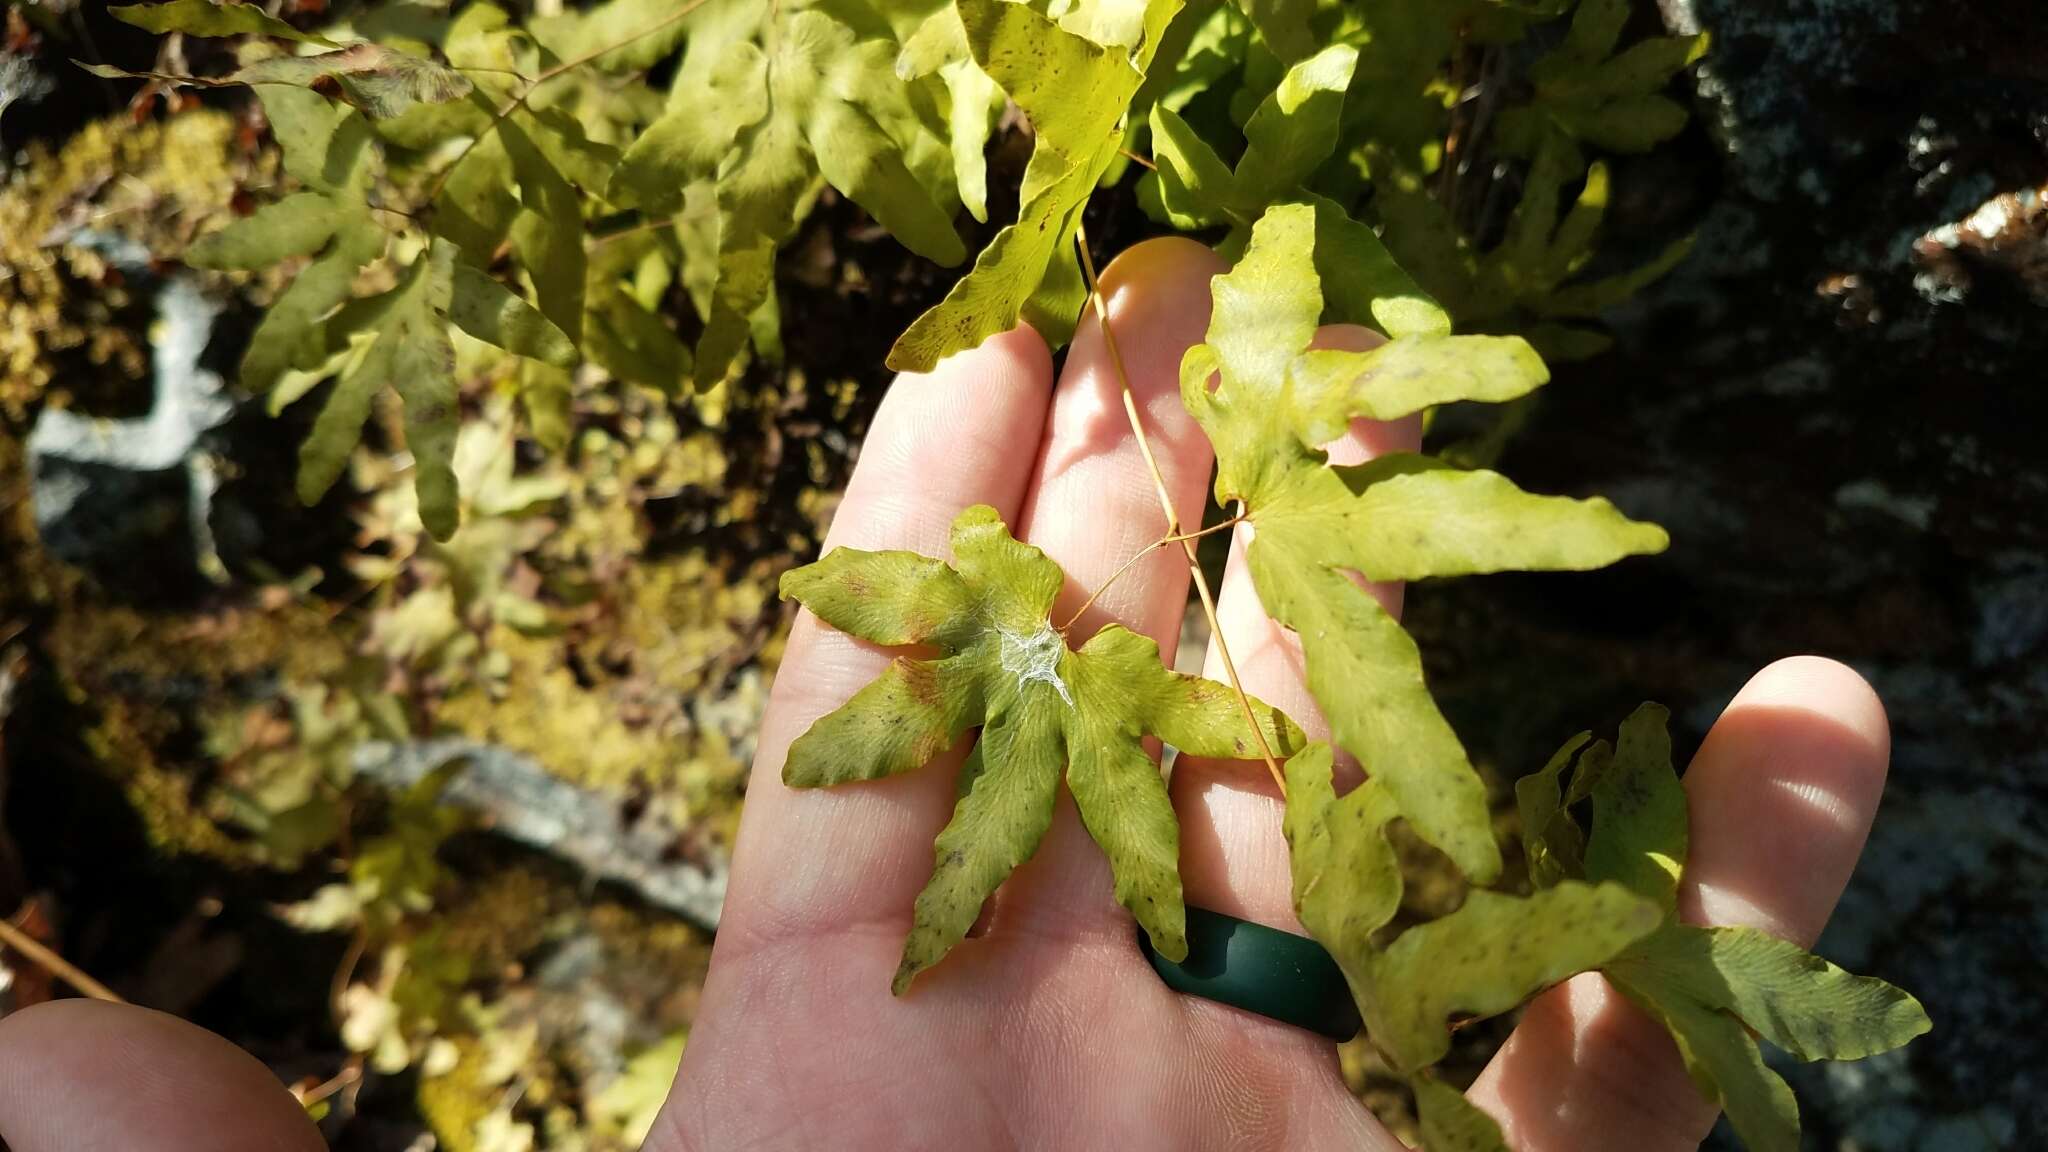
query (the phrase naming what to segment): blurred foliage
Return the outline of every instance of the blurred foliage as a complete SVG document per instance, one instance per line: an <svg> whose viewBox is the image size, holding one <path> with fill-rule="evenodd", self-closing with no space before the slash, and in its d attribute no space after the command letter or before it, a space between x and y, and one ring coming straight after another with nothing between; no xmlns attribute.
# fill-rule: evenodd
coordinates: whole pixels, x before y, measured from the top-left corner
<svg viewBox="0 0 2048 1152"><path fill-rule="evenodd" d="M63 403L119 413L148 407L148 281L110 274L91 248L60 236L17 260L10 285L57 309L57 321L15 327L41 340L3 380L18 405L0 439L0 637L26 628L74 723L76 762L116 781L153 851L249 874L290 876L301 895L276 905L282 922L347 943L335 1007L338 1045L373 1071L413 1070L422 1114L452 1147L630 1149L650 1120L647 1085L672 1073L707 948L700 930L608 895L593 902L554 869L502 863L481 874L450 869L444 842L470 826L431 783L387 799L356 772L365 745L454 735L521 752L578 784L687 831L676 851L712 867L728 852L756 724L784 625L772 581L811 547L845 465L846 440L818 446L815 411L848 421L848 388L809 389L802 376L734 383L707 408L587 378L572 382L570 443L545 452L511 415L518 366L479 343L462 344L459 363L477 418L465 423L452 460L464 479L466 528L444 543L424 532L403 460L366 450L351 462L357 504L346 548L323 568L277 573L185 607L125 602L39 550L21 432L37 407ZM97 121L61 151L38 147L4 200L46 237L53 217L100 220L153 251L180 250L200 219L226 212L238 186L229 171L268 172L275 154L238 152L229 115L202 109L166 119ZM577 1009L596 983L633 996L630 1028L579 1058ZM798 449L784 534L764 534L759 509L779 461L765 445ZM558 990L540 987L526 962L595 943L590 970ZM97 316L106 363L68 359L51 336L85 331ZM341 1124L350 1109L327 1098L315 1110ZM259 300L275 282L235 275ZM728 444L755 457L735 468ZM292 976L325 987L327 972Z"/></svg>

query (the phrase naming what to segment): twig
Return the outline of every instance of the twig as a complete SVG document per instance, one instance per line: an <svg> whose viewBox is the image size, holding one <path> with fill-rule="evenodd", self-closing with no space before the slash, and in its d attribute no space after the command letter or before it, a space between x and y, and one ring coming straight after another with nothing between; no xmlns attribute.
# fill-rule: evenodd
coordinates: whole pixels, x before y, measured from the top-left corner
<svg viewBox="0 0 2048 1152"><path fill-rule="evenodd" d="M368 942L366 932L359 927L353 935L330 981L329 996L329 1006L334 1020L338 1024L346 1017L345 994L366 951Z"/></svg>
<svg viewBox="0 0 2048 1152"><path fill-rule="evenodd" d="M1118 151L1120 155L1146 169L1154 172L1158 171L1157 165L1144 157L1128 149L1119 147Z"/></svg>
<svg viewBox="0 0 2048 1152"><path fill-rule="evenodd" d="M30 961L63 980L80 992L93 999L114 1003L125 1003L123 998L6 919L0 917L0 942L13 949Z"/></svg>
<svg viewBox="0 0 2048 1152"><path fill-rule="evenodd" d="M463 148L437 176L427 196L429 205L439 197L452 173L483 140L491 135L543 85L567 73L674 26L703 6L709 0L691 0L675 12L651 25L617 41L543 70L524 85Z"/></svg>
<svg viewBox="0 0 2048 1152"><path fill-rule="evenodd" d="M1214 642L1239 705L1264 762L1275 783L1285 792L1285 778L1266 740L1241 683L1217 615L1214 599L1200 566L1192 536L1180 535L1180 519L1145 431L1109 319L1083 225L1076 223L1076 242L1088 291L1119 386L1125 412L1151 477L1167 523L1167 537L1179 539Z"/></svg>
<svg viewBox="0 0 2048 1152"><path fill-rule="evenodd" d="M672 216L643 220L616 230L591 237L589 247L593 249L600 248L622 238L674 225L684 218L682 214Z"/></svg>
<svg viewBox="0 0 2048 1152"><path fill-rule="evenodd" d="M337 1093L358 1083L363 1077L363 1059L360 1054L351 1057L334 1076L304 1091L294 1089L293 1093L302 1108L309 1107L333 1096Z"/></svg>

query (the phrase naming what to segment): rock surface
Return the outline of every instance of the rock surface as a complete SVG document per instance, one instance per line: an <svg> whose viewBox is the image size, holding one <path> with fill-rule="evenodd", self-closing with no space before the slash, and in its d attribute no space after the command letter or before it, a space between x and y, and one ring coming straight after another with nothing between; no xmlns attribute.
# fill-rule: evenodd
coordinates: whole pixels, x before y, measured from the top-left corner
<svg viewBox="0 0 2048 1152"><path fill-rule="evenodd" d="M219 307L182 276L165 282L157 297L158 317L152 339L155 393L152 409L142 419L101 419L56 407L42 409L27 442L37 529L45 548L54 556L88 570L110 587L153 598L204 582L206 570L217 565L209 524L209 508L218 479L202 442L210 431L226 422L234 409L220 376L200 365Z"/></svg>
<svg viewBox="0 0 2048 1152"><path fill-rule="evenodd" d="M552 774L532 758L501 748L457 738L398 745L374 743L359 747L354 759L355 771L394 791L408 787L442 764L460 760L464 768L449 782L444 801L477 812L492 832L580 867L591 880L620 883L653 905L681 915L707 931L716 929L727 883L723 859L702 865L676 857L674 849L682 832L651 811L630 819L616 798L580 788Z"/></svg>

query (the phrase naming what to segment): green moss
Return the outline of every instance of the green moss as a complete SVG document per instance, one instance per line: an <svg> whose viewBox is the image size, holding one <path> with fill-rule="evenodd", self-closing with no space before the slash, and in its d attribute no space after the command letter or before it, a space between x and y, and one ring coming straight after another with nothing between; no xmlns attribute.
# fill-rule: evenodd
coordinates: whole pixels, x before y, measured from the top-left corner
<svg viewBox="0 0 2048 1152"><path fill-rule="evenodd" d="M95 248L72 242L85 225L135 243L153 253L177 253L208 222L228 214L238 182L249 174L234 158L234 118L221 110L198 109L163 120L135 121L125 114L90 123L58 149L34 143L0 192L0 263L10 274L0 278L0 421L19 424L44 399L63 404L79 398L63 385L61 366L67 357L80 356L117 390L146 381L148 316L137 313L137 296Z"/></svg>
<svg viewBox="0 0 2048 1152"><path fill-rule="evenodd" d="M485 1083L484 1073L487 1059L482 1043L473 1036L452 1040L456 1053L455 1066L444 1075L422 1077L415 1097L422 1117L433 1131L440 1147L448 1152L478 1152L474 1138L486 1119L496 1108L503 1091L499 1086Z"/></svg>

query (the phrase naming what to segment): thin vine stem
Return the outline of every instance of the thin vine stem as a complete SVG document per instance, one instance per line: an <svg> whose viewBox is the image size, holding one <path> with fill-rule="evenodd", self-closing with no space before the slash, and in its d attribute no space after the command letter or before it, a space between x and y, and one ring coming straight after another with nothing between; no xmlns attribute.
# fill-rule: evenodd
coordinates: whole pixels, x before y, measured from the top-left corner
<svg viewBox="0 0 2048 1152"><path fill-rule="evenodd" d="M1096 600L1126 574L1134 566L1157 550L1169 544L1197 539L1234 527L1245 519L1241 514L1227 520L1191 533L1164 535L1130 557L1112 573L1110 577L1098 586L1058 630L1064 635Z"/></svg>
<svg viewBox="0 0 2048 1152"><path fill-rule="evenodd" d="M686 217L683 213L659 218L642 220L630 225L591 238L589 247L594 250L605 246L621 239L642 233L676 225Z"/></svg>
<svg viewBox="0 0 2048 1152"><path fill-rule="evenodd" d="M653 24L619 40L543 70L526 83L503 107L497 110L489 124L472 137L454 158L437 176L426 199L430 204L439 197L452 173L482 141L490 136L543 85L605 56L676 25L702 7L709 0L690 0L683 7Z"/></svg>
<svg viewBox="0 0 2048 1152"><path fill-rule="evenodd" d="M1260 726L1241 682L1217 614L1214 598L1199 563L1193 536L1180 533L1180 518L1148 438L1109 318L1083 225L1076 223L1076 243L1088 292L1117 379L1126 416L1151 477L1167 523L1167 537L1180 542L1215 645L1223 663L1231 687L1265 765L1276 785L1285 793L1285 778Z"/></svg>
<svg viewBox="0 0 2048 1152"><path fill-rule="evenodd" d="M0 941L33 963L59 978L90 998L113 1003L125 1003L122 997L5 918L0 918Z"/></svg>

